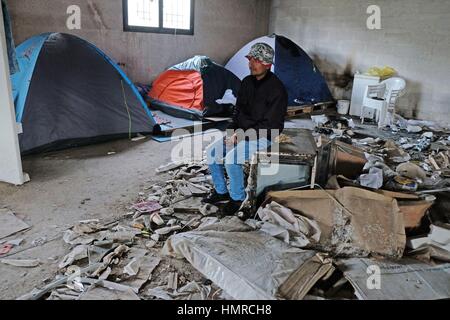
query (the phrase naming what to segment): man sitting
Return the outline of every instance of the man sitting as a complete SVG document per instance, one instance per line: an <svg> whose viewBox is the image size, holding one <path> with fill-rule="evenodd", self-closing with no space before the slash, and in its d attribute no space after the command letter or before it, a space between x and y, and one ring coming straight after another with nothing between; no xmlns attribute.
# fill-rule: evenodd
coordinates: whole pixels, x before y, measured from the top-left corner
<svg viewBox="0 0 450 320"><path fill-rule="evenodd" d="M209 168L214 184L214 191L202 202L214 204L224 201L228 201L224 209L224 215L234 215L240 208L246 197L244 179L243 165L256 151L268 149L275 137L271 135L272 130L280 134L284 128L284 122L288 104L288 94L283 84L276 75L270 71L274 58L274 48L264 43L258 43L251 47L250 53L246 56L249 61L249 66L251 74L244 79L238 94L236 106L232 122L228 129L236 130L241 129L245 131L246 137L251 139L243 139L236 132L229 134L222 140L217 141L207 147L206 151ZM225 169L230 181L230 192L228 192L226 180L224 174Z"/></svg>

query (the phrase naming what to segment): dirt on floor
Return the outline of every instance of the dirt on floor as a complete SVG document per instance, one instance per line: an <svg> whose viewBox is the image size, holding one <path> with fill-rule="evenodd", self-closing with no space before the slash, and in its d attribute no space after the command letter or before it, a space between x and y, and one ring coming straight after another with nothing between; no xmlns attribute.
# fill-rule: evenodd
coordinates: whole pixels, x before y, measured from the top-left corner
<svg viewBox="0 0 450 320"><path fill-rule="evenodd" d="M22 186L12 186L0 182L0 208L8 208L32 227L7 239L23 238L24 242L20 246L13 249L11 259L39 259L41 263L40 267L27 269L0 264L0 299L14 299L29 292L34 288L42 286L44 282L54 279L58 268L58 264L68 249L61 238L63 232L81 220L120 218L136 200L140 191L147 186L166 181L169 175L157 175L154 169L171 160L171 150L178 142L159 143L147 138L137 142L122 140L50 153L30 156L23 159L24 171L30 174L32 181ZM164 280L165 271L172 269L193 279L201 280L201 276L186 262L165 258L156 270L150 287L160 285ZM32 248L33 240L41 238L47 243Z"/></svg>

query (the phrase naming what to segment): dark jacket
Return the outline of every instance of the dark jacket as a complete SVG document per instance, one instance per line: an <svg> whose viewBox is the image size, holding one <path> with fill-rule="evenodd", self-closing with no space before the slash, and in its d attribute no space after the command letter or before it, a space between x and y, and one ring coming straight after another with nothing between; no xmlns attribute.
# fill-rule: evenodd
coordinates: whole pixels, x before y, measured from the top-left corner
<svg viewBox="0 0 450 320"><path fill-rule="evenodd" d="M247 76L243 81L238 96L232 122L228 128L231 129L244 129L242 130L254 129L258 132L261 129L269 129L267 135L268 139L274 139L270 135L270 129L278 129L281 133L284 128L284 124L288 103L288 94L283 84L276 75L269 71L263 79L258 80L253 76Z"/></svg>

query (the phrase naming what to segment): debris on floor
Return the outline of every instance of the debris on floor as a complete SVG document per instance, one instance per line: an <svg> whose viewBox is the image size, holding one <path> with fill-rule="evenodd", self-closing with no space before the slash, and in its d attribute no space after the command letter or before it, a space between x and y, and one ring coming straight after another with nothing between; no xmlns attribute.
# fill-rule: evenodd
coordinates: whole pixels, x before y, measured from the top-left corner
<svg viewBox="0 0 450 320"><path fill-rule="evenodd" d="M99 287L92 287L84 293L80 295L79 300L140 300L139 296L138 296L131 290L123 291L105 288ZM57 300L56 298L51 300Z"/></svg>
<svg viewBox="0 0 450 320"><path fill-rule="evenodd" d="M0 250L0 256L8 254L13 248L14 246L11 244L7 244L9 243L1 245Z"/></svg>
<svg viewBox="0 0 450 320"><path fill-rule="evenodd" d="M66 255L60 259L58 266L60 271L55 280L42 288L37 288L30 293L19 298L20 299L80 300L115 299L121 300L148 299L158 298L161 294L151 295L150 291L144 288L152 279L152 275L161 264L163 258L158 254L165 240L173 234L192 230L201 224L203 217L218 212L215 206L200 206L200 198L211 190L210 179L199 180L204 177L207 169L202 163L189 163L171 172L173 179L162 185L155 184L140 193L138 201L129 207L130 211L121 218L113 221L103 222L94 219L79 222L69 229L63 232L63 242L70 247ZM188 279L175 273L171 273L170 294L172 298L189 297L210 299L213 287L216 299L220 298L216 287L209 285L207 290L192 279ZM1 260L2 263L17 266L33 266L29 261ZM178 289L178 282L186 285ZM195 183L186 179L197 178ZM34 245L41 243L38 238Z"/></svg>
<svg viewBox="0 0 450 320"><path fill-rule="evenodd" d="M372 254L376 254L394 258L401 258L404 250L406 239L403 221L396 200L373 192L351 187L345 187L335 191L310 190L306 191L288 191L272 192L268 194L269 199L298 212L307 218L316 221L321 231L320 241L317 245L324 250L332 252L337 256L360 257L365 257Z"/></svg>
<svg viewBox="0 0 450 320"><path fill-rule="evenodd" d="M381 261L370 259L362 259L355 258L351 259L337 261L337 267L341 269L345 276L354 288L356 296L361 300L433 300L448 299L450 296L450 264L445 264L437 266L432 266L412 260L403 260L399 262L385 261ZM368 279L368 273L375 275Z"/></svg>
<svg viewBox="0 0 450 320"><path fill-rule="evenodd" d="M29 260L9 259L0 259L0 263L1 263L17 267L29 268L33 268L38 266L40 265L40 261L38 260Z"/></svg>
<svg viewBox="0 0 450 320"><path fill-rule="evenodd" d="M146 202L142 202L134 205L132 208L142 213L150 213L155 212L161 209L162 208L159 202L153 201L148 201Z"/></svg>
<svg viewBox="0 0 450 320"><path fill-rule="evenodd" d="M401 191L416 191L421 188L428 189L435 189L439 185L444 184L445 172L448 168L449 164L448 146L450 142L448 139L450 132L445 133L442 128L437 132L428 131L419 134L406 132L405 126L398 125L399 131L391 127L392 131L384 130L378 130L372 133L365 127L358 126L350 128L345 123L347 118L336 118L315 128L317 134L322 134L333 143L347 144L357 148L366 155L367 163L363 170L360 174L370 174L370 170L374 167L383 170L384 176L383 186L390 190ZM340 127L344 129L344 136L338 137L332 133L332 129ZM432 122L418 122L423 124L434 128ZM377 185L372 186L368 186L376 189Z"/></svg>
<svg viewBox="0 0 450 320"><path fill-rule="evenodd" d="M23 231L30 228L30 226L18 218L14 214L13 212L7 209L0 209L0 239L3 239L21 231Z"/></svg>
<svg viewBox="0 0 450 320"><path fill-rule="evenodd" d="M3 244L15 246L20 246L24 240L23 238L17 238L19 239L8 240L4 240L0 241L0 244Z"/></svg>
<svg viewBox="0 0 450 320"><path fill-rule="evenodd" d="M231 217L197 230L178 234L171 237L166 243L163 252L173 256L186 259L197 269L205 275L235 299L258 300L272 300L278 297L294 296L299 299L303 298L316 281L328 273L332 268L331 259L318 259L319 263L310 263L310 259L315 259L317 252L294 248L262 231L255 230L236 217ZM295 270L300 273L292 283L282 285Z"/></svg>
<svg viewBox="0 0 450 320"><path fill-rule="evenodd" d="M208 300L212 292L211 286L202 285L194 281L191 281L186 285L179 289L170 291L165 287L159 287L148 290L147 294L154 297L158 298L162 300Z"/></svg>
<svg viewBox="0 0 450 320"><path fill-rule="evenodd" d="M401 120L388 130L374 129L350 118L327 116L312 117L317 145L317 182L314 190L308 190L312 183L296 189L282 188L265 192L261 201L253 196L254 215L248 219L244 216L224 217L220 215L221 207L202 203L200 199L212 190L213 184L205 159L171 162L156 169L164 181L146 186L122 218L110 221L88 220L77 223L63 233L63 242L68 250L58 261L59 271L54 279L19 299L80 300L134 300L138 299L187 300L248 299L252 300L297 299L317 300L336 299L446 299L450 298L450 250L449 215L432 215L438 204L450 210L450 198L442 197L450 190L449 133L429 122ZM293 140L288 131L276 141L286 156L299 151L292 148ZM375 279L371 286L380 285L372 275L381 269L381 290L370 290L367 286L369 280ZM21 240L2 242L4 251L9 250L5 246L20 245ZM11 265L27 265L27 261L0 260ZM179 262L183 268L175 267Z"/></svg>
<svg viewBox="0 0 450 320"><path fill-rule="evenodd" d="M321 231L319 226L316 221L312 220L300 215L295 214L288 208L282 206L276 202L272 202L265 207L260 208L257 213L262 222L260 229L281 240L295 247L303 248L307 246L311 243L318 243L320 240Z"/></svg>
<svg viewBox="0 0 450 320"><path fill-rule="evenodd" d="M426 261L424 262L437 261L450 262L450 225L446 224L439 225L430 225L430 233L426 236L422 236L412 237L407 240L407 247L411 249L408 256L414 256L416 259Z"/></svg>
<svg viewBox="0 0 450 320"><path fill-rule="evenodd" d="M35 247L40 246L41 246L46 243L47 239L47 237L43 236L44 237L39 237L35 239L31 242L31 245Z"/></svg>

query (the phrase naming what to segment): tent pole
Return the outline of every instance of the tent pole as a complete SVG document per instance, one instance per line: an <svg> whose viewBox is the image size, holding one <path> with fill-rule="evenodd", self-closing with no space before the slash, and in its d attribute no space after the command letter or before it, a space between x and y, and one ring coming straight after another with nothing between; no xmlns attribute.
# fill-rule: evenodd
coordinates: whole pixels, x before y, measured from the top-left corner
<svg viewBox="0 0 450 320"><path fill-rule="evenodd" d="M15 115L9 71L9 65L7 53L6 38L3 17L3 11L0 4L0 180L9 183L17 185L21 185L30 180L28 175L23 173L22 168L22 164L18 139L19 127L16 122Z"/></svg>

